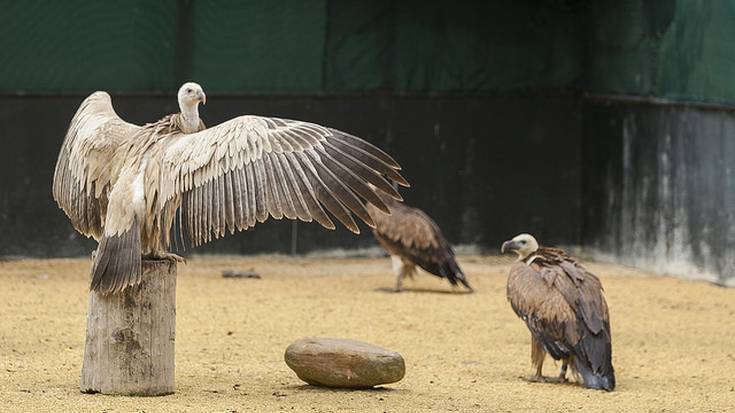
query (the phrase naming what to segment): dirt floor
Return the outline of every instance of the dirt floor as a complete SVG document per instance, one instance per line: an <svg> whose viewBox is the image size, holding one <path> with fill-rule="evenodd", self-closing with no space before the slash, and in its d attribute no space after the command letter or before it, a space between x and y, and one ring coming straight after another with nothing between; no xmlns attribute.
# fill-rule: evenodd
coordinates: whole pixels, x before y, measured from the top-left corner
<svg viewBox="0 0 735 413"><path fill-rule="evenodd" d="M408 291L398 294L389 292L394 283L388 259L315 259L275 257L232 258L199 258L179 267L177 306L177 393L166 397L138 398L80 394L79 381L84 339L89 260L35 260L0 262L0 412L155 412L159 411L246 412L254 411L339 412L481 411L486 412L714 412L735 411L735 291L707 284L649 275L626 267L598 264L587 265L602 278L611 311L614 359L619 389L611 393L583 389L579 386L527 383L518 377L531 373L528 330L507 305L504 289L509 260L487 257L462 257L461 262L477 292L473 294L450 294L449 284L425 273L406 285ZM308 387L283 362L283 350L295 339L311 335L356 338L399 351L406 359L407 373L401 382L374 390L347 391ZM253 267L263 279L224 279L220 274L227 269L245 269ZM548 360L544 372L555 375L558 367Z"/></svg>

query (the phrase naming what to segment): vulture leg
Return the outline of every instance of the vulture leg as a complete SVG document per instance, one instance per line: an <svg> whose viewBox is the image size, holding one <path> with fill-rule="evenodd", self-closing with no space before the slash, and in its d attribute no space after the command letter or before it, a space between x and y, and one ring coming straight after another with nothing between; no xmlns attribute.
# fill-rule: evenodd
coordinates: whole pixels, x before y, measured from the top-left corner
<svg viewBox="0 0 735 413"><path fill-rule="evenodd" d="M401 290L403 277L405 272L403 263L400 257L391 254L392 266L393 270L397 278L395 290L396 292L400 292Z"/></svg>
<svg viewBox="0 0 735 413"><path fill-rule="evenodd" d="M540 381L550 383L567 383L566 375L569 359L564 359L561 366L560 373L558 377L540 377Z"/></svg>
<svg viewBox="0 0 735 413"><path fill-rule="evenodd" d="M404 263L404 264L406 271L406 275L413 281L415 278L416 268L414 264Z"/></svg>
<svg viewBox="0 0 735 413"><path fill-rule="evenodd" d="M551 383L567 383L566 374L569 361L568 359L564 359L561 366L560 373L558 377L544 377L540 375L540 372L537 372L538 376L533 376L539 378L535 381ZM534 380L529 379L529 381L534 381Z"/></svg>
<svg viewBox="0 0 735 413"><path fill-rule="evenodd" d="M548 382L547 378L542 375L542 366L538 366L535 374L527 376L524 378L526 381L533 382Z"/></svg>
<svg viewBox="0 0 735 413"><path fill-rule="evenodd" d="M392 267L397 277L395 292L401 292L403 279L407 276L413 279L414 268L415 270L414 264L405 261L401 258L395 255L391 255L392 263Z"/></svg>
<svg viewBox="0 0 735 413"><path fill-rule="evenodd" d="M570 359L563 359L559 377L544 377L542 373L542 368L546 353L541 344L536 339L532 337L532 363L536 369L535 374L527 377L525 379L530 382L559 383L566 383L566 373Z"/></svg>
<svg viewBox="0 0 735 413"><path fill-rule="evenodd" d="M545 352L540 342L538 341L532 335L531 357L533 366L536 368L535 374L524 378L528 381L533 382L546 382L546 378L542 374L542 369L544 361L545 356Z"/></svg>
<svg viewBox="0 0 735 413"><path fill-rule="evenodd" d="M568 359L564 359L561 366L560 373L558 379L560 383L564 383L567 381L566 376L568 365L569 360Z"/></svg>
<svg viewBox="0 0 735 413"><path fill-rule="evenodd" d="M179 262L182 263L186 263L186 259L176 254L168 252L164 252L156 251L158 252L153 252L145 256L144 259L157 260L165 260L170 261L175 263Z"/></svg>
<svg viewBox="0 0 735 413"><path fill-rule="evenodd" d="M401 287L400 283L403 279L407 277L413 280L414 278L415 269L415 265L411 263L403 262L402 270L401 271L401 275L398 281L398 285L397 286L399 292Z"/></svg>

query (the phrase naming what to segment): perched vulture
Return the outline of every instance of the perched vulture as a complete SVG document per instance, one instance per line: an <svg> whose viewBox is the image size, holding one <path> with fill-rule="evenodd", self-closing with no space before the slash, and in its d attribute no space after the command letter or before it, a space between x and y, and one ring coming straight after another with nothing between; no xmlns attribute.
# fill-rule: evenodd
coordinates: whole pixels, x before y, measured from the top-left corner
<svg viewBox="0 0 735 413"><path fill-rule="evenodd" d="M369 204L367 208L375 224L373 231L375 237L381 245L391 256L394 270L397 276L396 291L400 291L404 277L408 276L413 277L417 265L426 271L441 278L446 278L454 287L460 282L466 289L473 291L455 259L454 252L435 222L421 210L407 206L405 204L383 194L379 194L383 202L390 210L390 214L386 214L375 206Z"/></svg>
<svg viewBox="0 0 735 413"><path fill-rule="evenodd" d="M375 226L362 200L382 211L390 211L380 197L402 199L389 181L408 186L397 163L383 151L350 134L307 122L247 115L234 118L207 130L199 117L199 104L207 101L202 89L197 83L185 83L178 91L179 113L169 115L156 122L140 126L125 122L114 111L110 96L104 92L95 92L84 100L73 118L60 151L54 177L53 196L79 232L100 242L93 263L91 289L104 294L115 293L141 281L141 258L182 260L169 251L173 233L197 246L236 231L246 230L271 217L316 221L328 229L336 228L325 209L353 232L360 233L351 212L370 226Z"/></svg>
<svg viewBox="0 0 735 413"><path fill-rule="evenodd" d="M540 247L532 235L522 234L502 244L501 253L512 252L518 254L518 260L511 268L507 284L507 296L514 311L526 324L531 333L531 358L537 372L528 379L535 381L566 381L567 365L582 379L585 387L612 391L615 387L615 378L611 358L611 334L608 309L600 280L560 249ZM557 380L542 377L542 367L546 352L556 360L562 360L561 372Z"/></svg>

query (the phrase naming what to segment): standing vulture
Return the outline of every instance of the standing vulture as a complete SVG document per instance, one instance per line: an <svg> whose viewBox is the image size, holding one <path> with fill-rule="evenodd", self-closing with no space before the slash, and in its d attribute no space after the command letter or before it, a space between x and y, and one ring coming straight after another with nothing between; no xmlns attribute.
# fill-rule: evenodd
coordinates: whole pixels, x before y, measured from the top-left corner
<svg viewBox="0 0 735 413"><path fill-rule="evenodd" d="M54 177L53 197L79 232L100 242L93 263L91 289L104 294L115 293L141 281L141 258L182 260L169 252L173 230L196 246L231 233L251 228L269 217L316 221L328 229L336 228L325 209L353 232L360 233L350 211L370 226L374 224L362 200L384 211L390 211L378 194L397 199L401 196L384 177L404 186L409 185L398 172L401 168L390 156L367 142L341 131L306 122L248 115L235 118L207 130L199 117L198 106L207 102L199 84L189 82L178 90L179 113L169 115L154 123L139 126L123 121L114 111L110 96L104 92L95 92L84 100L73 118L60 151Z"/></svg>
<svg viewBox="0 0 735 413"><path fill-rule="evenodd" d="M368 211L374 222L373 234L380 244L391 256L394 270L397 276L396 288L397 292L401 290L403 278L407 276L413 277L417 265L426 271L441 278L447 278L453 287L460 283L471 292L472 289L455 259L454 252L435 222L421 210L407 206L391 197L379 194L383 203L389 207L391 214L387 214L375 206L368 205Z"/></svg>
<svg viewBox="0 0 735 413"><path fill-rule="evenodd" d="M568 364L582 379L585 387L612 391L615 387L615 378L611 358L611 335L608 310L600 280L560 249L540 247L534 237L528 234L522 234L502 244L501 253L512 252L518 254L518 260L511 268L507 285L507 296L514 311L526 324L531 333L532 348L531 353L532 363L536 369L535 375L528 378L533 381L565 381ZM557 380L542 377L542 367L546 352L556 360L562 360L561 372Z"/></svg>

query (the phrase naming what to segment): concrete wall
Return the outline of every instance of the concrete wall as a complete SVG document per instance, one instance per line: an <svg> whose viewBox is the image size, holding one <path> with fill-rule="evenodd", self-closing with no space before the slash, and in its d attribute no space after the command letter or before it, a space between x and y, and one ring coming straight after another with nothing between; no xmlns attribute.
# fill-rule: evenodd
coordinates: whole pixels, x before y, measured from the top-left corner
<svg viewBox="0 0 735 413"><path fill-rule="evenodd" d="M582 245L597 257L665 273L676 274L735 286L735 144L735 114L732 109L691 106L666 102L648 102L625 99L593 99L586 99L582 109L583 133Z"/></svg>

